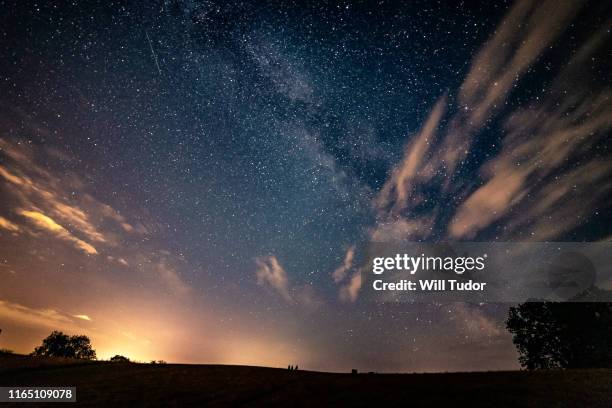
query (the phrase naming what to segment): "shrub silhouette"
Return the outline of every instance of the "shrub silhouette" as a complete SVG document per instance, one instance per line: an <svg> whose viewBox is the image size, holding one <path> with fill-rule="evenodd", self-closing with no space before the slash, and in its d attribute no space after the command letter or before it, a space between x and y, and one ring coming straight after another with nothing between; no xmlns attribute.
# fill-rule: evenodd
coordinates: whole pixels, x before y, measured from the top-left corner
<svg viewBox="0 0 612 408"><path fill-rule="evenodd" d="M513 335L513 341L520 353L519 362L526 369L570 368L612 368L612 303L563 302L527 302L510 308L506 327Z"/></svg>
<svg viewBox="0 0 612 408"><path fill-rule="evenodd" d="M111 363L112 362L130 362L129 358L126 357L121 355L116 355L110 358Z"/></svg>
<svg viewBox="0 0 612 408"><path fill-rule="evenodd" d="M89 360L96 360L96 352L92 347L90 339L84 335L69 336L59 331L53 331L47 338L43 339L42 346L36 347L32 355L37 356L42 356L61 357L82 359Z"/></svg>

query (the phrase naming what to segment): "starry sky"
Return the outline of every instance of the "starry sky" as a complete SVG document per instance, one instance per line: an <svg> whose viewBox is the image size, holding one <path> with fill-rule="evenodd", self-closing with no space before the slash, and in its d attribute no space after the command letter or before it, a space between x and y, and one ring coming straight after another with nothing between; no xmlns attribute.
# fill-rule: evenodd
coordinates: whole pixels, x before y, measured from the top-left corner
<svg viewBox="0 0 612 408"><path fill-rule="evenodd" d="M517 356L504 324L509 305L452 303L382 304L361 301L359 260L370 241L599 241L611 239L612 160L609 139L612 126L611 51L612 6L607 2L558 1L476 2L229 2L176 0L157 2L1 2L0 37L0 347L28 353L53 329L90 335L101 359L120 353L136 360L164 359L170 362L248 364L340 371L461 371L518 369Z"/></svg>

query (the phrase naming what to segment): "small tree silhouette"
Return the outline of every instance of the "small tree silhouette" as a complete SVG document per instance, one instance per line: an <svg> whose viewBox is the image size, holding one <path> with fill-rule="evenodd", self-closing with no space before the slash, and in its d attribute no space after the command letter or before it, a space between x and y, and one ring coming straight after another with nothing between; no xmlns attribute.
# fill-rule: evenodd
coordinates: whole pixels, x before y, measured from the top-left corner
<svg viewBox="0 0 612 408"><path fill-rule="evenodd" d="M111 363L112 362L130 362L129 358L126 357L121 355L116 355L110 358Z"/></svg>
<svg viewBox="0 0 612 408"><path fill-rule="evenodd" d="M96 352L92 347L89 337L82 335L70 336L58 331L53 331L47 338L43 339L42 346L36 347L32 355L37 356L47 356L58 357L75 358L89 360L96 360Z"/></svg>

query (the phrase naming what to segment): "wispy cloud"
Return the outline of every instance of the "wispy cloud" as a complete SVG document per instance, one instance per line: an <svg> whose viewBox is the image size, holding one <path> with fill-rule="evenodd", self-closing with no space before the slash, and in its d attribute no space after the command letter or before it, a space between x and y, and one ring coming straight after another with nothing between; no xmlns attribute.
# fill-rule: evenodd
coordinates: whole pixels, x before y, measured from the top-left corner
<svg viewBox="0 0 612 408"><path fill-rule="evenodd" d="M107 240L102 233L95 228L91 223L88 217L84 211L78 208L58 202L54 206L54 213L69 224L82 233L90 240L100 242L107 242Z"/></svg>
<svg viewBox="0 0 612 408"><path fill-rule="evenodd" d="M291 284L287 272L275 256L256 257L255 261L257 266L256 273L257 283L262 286L271 288L283 298L288 304L296 305L308 310L314 310L320 307L323 303L315 291L313 285L309 284L301 286Z"/></svg>
<svg viewBox="0 0 612 408"><path fill-rule="evenodd" d="M257 282L260 285L267 285L271 287L276 291L289 303L293 303L293 299L289 292L287 273L281 265L275 256L268 256L266 257L261 257L256 259L257 268L256 272Z"/></svg>
<svg viewBox="0 0 612 408"><path fill-rule="evenodd" d="M54 174L47 166L43 167L38 163L48 160L51 151L54 158L60 155L57 150L49 147L38 147L25 144L18 140L11 141L0 138L0 153L7 159L0 168L0 180L11 186L7 195L7 201L21 208L34 209L48 217L82 240L116 247L113 230L118 229L122 232L139 234L144 232L142 226L133 226L116 210L83 191L86 185L80 176L73 174ZM62 159L67 160L64 153ZM78 195L73 193L79 191Z"/></svg>
<svg viewBox="0 0 612 408"><path fill-rule="evenodd" d="M609 31L602 29L594 34L575 54L553 83L547 96L541 102L532 104L509 115L505 122L506 134L501 152L482 167L481 176L486 182L471 194L459 208L449 227L449 236L472 238L480 230L507 215L512 208L517 208L516 214L506 221L505 234L507 238L528 238L522 231L528 230L531 239L551 239L582 223L612 189L610 179L612 168L611 159L588 153L596 150L595 146L609 135L612 125L612 90L608 88L591 89L587 86L580 86L582 70L592 55L609 37ZM578 194L581 198L578 204L575 199Z"/></svg>
<svg viewBox="0 0 612 408"><path fill-rule="evenodd" d="M360 270L356 270L350 278L347 284L341 286L339 296L342 301L346 301L355 302L361 289L362 285L362 275Z"/></svg>
<svg viewBox="0 0 612 408"><path fill-rule="evenodd" d="M430 215L410 218L400 217L388 217L385 213L385 218L380 217L375 225L370 231L370 239L374 242L400 241L409 239L412 240L419 240L429 237L433 231L435 219L435 214Z"/></svg>
<svg viewBox="0 0 612 408"><path fill-rule="evenodd" d="M388 211L392 216L407 208L411 203L416 205L420 197L415 197L415 187L420 183L427 182L433 177L433 173L428 165L428 159L433 155L432 149L435 145L435 138L446 107L446 98L444 97L437 102L419 133L413 137L411 141L406 147L403 160L393 170L391 175L375 199L375 206L382 211Z"/></svg>
<svg viewBox="0 0 612 408"><path fill-rule="evenodd" d="M609 36L607 27L597 32L568 61L551 86L545 97L525 107L509 112L503 112L504 102L512 90L519 85L520 79L569 24L581 7L581 2L536 2L525 0L518 2L504 19L492 37L476 55L458 93L457 106L452 110L445 95L437 102L419 133L412 137L406 148L404 158L396 167L375 200L379 223L373 230L373 236L379 240L386 233L408 239L426 239L431 236L443 215L446 220L453 203L459 203L456 213L446 224L448 238L474 238L476 234L500 220L516 231L538 223L537 218L546 214L555 228L546 227L542 223L537 227L541 232L531 237L551 238L575 226L577 217L557 217L554 211L561 211L561 203L571 204L569 198L573 184L591 193L593 200L587 199L579 212L585 216L608 191L606 180L611 167L610 160L584 156L610 129L612 117L610 89L581 87L581 70ZM490 120L501 112L505 113L501 152L480 168L481 186L473 190L473 183L459 182L458 171L470 151L475 139ZM428 199L426 191L438 190L437 205L417 210ZM526 209L509 217L511 209L528 202ZM599 180L590 187L585 184L588 173ZM445 109L453 113L444 120ZM573 161L577 164L573 168L566 165Z"/></svg>
<svg viewBox="0 0 612 408"><path fill-rule="evenodd" d="M71 233L62 226L58 224L51 218L39 212L20 209L17 212L31 221L39 228L47 231L61 239L73 243L75 247L89 255L96 255L98 252L95 247L71 234Z"/></svg>
<svg viewBox="0 0 612 408"><path fill-rule="evenodd" d="M483 46L472 62L470 70L461 87L459 95L460 105L468 113L467 124L477 130L490 118L491 114L501 108L507 95L538 57L565 29L582 6L583 1L560 2L552 0L543 1L521 0L516 3L497 29L494 36Z"/></svg>
<svg viewBox="0 0 612 408"><path fill-rule="evenodd" d="M443 95L434 106L419 132L411 137L405 149L403 159L393 168L389 177L373 201L377 221L370 231L371 241L449 239L474 239L487 228L496 228L501 240L547 240L557 238L586 222L593 213L606 204L612 189L612 157L596 148L612 130L612 89L586 80L585 75L605 52L605 45L610 41L609 21L596 31L573 53L552 80L543 95L518 108L508 109L506 102L525 74L538 63L538 59L564 32L581 9L583 2L567 2L522 0L517 2L473 59L469 70L455 97ZM500 123L501 149L472 174L472 179L466 179L466 161L476 140L486 130L491 132L493 123ZM341 297L350 300L358 296L361 281L356 273L350 285L341 286Z"/></svg>
<svg viewBox="0 0 612 408"><path fill-rule="evenodd" d="M20 231L20 228L14 223L10 221L3 217L0 217L0 229L4 229L11 232L16 232Z"/></svg>
<svg viewBox="0 0 612 408"><path fill-rule="evenodd" d="M362 283L361 276L361 270L355 263L355 256L356 246L350 246L347 250L342 264L332 273L332 277L335 283L340 285L339 288L339 300L353 302L357 299L359 291L361 288Z"/></svg>
<svg viewBox="0 0 612 408"><path fill-rule="evenodd" d="M33 238L29 243L34 248L36 240L45 237L56 237L59 245L69 244L85 255L93 256L103 254L99 259L144 275L172 293L183 295L190 292L190 287L181 277L178 258L157 247L149 240L135 239L151 234L151 227L140 217L134 222L110 205L101 201L89 193L88 183L80 175L54 171L54 160L70 161L70 157L57 149L45 146L36 146L17 140L0 139L0 154L3 160L0 170L0 186L6 193L0 211L4 211L7 217L0 217L0 229L21 234L27 234Z"/></svg>
<svg viewBox="0 0 612 408"><path fill-rule="evenodd" d="M355 253L355 246L350 246L345 255L343 263L332 273L332 277L335 283L338 283L343 280L349 271L353 266L354 257Z"/></svg>
<svg viewBox="0 0 612 408"><path fill-rule="evenodd" d="M88 321L92 321L92 320L88 315L80 314L76 314L78 315L73 315L73 317L83 320Z"/></svg>
<svg viewBox="0 0 612 408"><path fill-rule="evenodd" d="M181 277L175 268L171 267L165 260L161 260L154 265L154 267L162 281L175 293L180 294L186 294L190 292L191 288Z"/></svg>
<svg viewBox="0 0 612 408"><path fill-rule="evenodd" d="M33 327L39 327L55 329L68 329L72 330L78 327L72 317L52 308L33 308L4 300L0 300L0 318L18 323L22 325Z"/></svg>

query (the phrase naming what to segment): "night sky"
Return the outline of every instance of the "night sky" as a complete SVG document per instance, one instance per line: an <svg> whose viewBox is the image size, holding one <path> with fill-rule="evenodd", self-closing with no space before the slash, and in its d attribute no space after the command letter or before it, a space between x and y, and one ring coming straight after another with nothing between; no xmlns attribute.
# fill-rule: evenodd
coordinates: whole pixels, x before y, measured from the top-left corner
<svg viewBox="0 0 612 408"><path fill-rule="evenodd" d="M328 370L419 371L518 369L517 355L504 325L508 304L382 304L360 301L359 259L369 241L598 241L611 239L612 162L609 133L612 127L611 51L612 4L608 2L409 2L251 2L177 1L151 2L0 2L0 283L0 347L28 353L53 329L89 335L100 359L119 354L138 360L164 359L170 362L248 364Z"/></svg>

